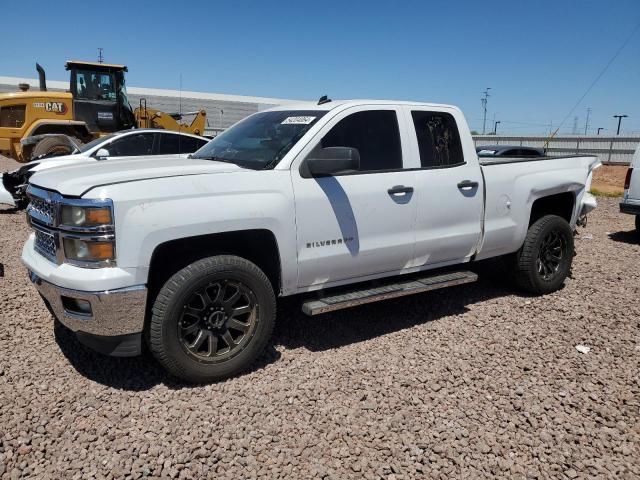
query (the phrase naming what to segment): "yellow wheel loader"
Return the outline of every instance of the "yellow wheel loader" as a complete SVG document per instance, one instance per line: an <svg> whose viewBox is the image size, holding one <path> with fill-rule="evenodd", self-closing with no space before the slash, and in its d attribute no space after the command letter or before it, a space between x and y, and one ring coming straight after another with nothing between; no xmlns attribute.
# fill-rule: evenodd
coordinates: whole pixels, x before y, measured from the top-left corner
<svg viewBox="0 0 640 480"><path fill-rule="evenodd" d="M21 83L19 92L0 93L0 154L25 162L47 156L69 154L82 144L114 131L132 128L160 128L199 135L203 135L206 121L206 114L204 110L182 114L166 113L147 107L145 99L141 99L139 107L133 110L127 96L125 81L126 66L112 64L77 61L69 61L64 65L70 73L70 89L66 92L47 92L45 71L36 63L39 79L39 91L30 90L28 85ZM185 115L195 115L190 124L180 122Z"/></svg>

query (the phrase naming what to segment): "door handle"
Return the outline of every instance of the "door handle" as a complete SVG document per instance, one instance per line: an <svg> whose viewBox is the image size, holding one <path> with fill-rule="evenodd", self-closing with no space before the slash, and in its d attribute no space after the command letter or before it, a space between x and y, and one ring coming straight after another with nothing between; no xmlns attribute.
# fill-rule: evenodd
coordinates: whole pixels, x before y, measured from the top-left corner
<svg viewBox="0 0 640 480"><path fill-rule="evenodd" d="M411 193L414 191L413 187L405 186L401 185L397 185L387 190L389 195L406 194Z"/></svg>
<svg viewBox="0 0 640 480"><path fill-rule="evenodd" d="M477 181L464 180L457 184L458 189L462 189L466 190L468 189L477 188L479 184Z"/></svg>

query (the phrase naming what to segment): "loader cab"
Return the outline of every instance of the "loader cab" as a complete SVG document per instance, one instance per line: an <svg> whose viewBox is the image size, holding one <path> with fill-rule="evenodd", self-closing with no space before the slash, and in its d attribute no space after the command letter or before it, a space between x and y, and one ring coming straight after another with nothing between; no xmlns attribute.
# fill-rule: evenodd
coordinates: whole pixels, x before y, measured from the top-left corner
<svg viewBox="0 0 640 480"><path fill-rule="evenodd" d="M107 133L134 127L135 119L127 96L125 78L126 66L122 65L75 61L68 61L65 65L66 69L70 71L70 91L73 95L74 111L75 120L82 121L86 123L90 131L94 133Z"/></svg>

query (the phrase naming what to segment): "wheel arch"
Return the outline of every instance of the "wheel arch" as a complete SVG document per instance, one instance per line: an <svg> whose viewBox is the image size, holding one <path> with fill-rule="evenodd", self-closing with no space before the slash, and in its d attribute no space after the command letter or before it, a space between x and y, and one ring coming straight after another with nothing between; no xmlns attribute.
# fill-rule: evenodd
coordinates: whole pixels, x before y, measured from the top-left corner
<svg viewBox="0 0 640 480"><path fill-rule="evenodd" d="M77 121L51 121L43 120L34 123L26 134L25 137L47 134L62 134L79 138L84 141L92 139L93 135L87 127L86 123Z"/></svg>
<svg viewBox="0 0 640 480"><path fill-rule="evenodd" d="M190 264L203 258L216 255L235 255L246 259L257 265L265 274L271 283L276 294L281 291L281 256L276 237L272 231L265 229L254 229L250 230L234 231L194 236L170 240L157 245L152 252L148 275L149 304L152 305L155 297L167 280L175 273Z"/></svg>
<svg viewBox="0 0 640 480"><path fill-rule="evenodd" d="M568 191L544 196L537 198L532 204L529 217L529 227L542 217L548 215L556 215L564 219L570 224L572 224L576 203L576 194L572 191Z"/></svg>

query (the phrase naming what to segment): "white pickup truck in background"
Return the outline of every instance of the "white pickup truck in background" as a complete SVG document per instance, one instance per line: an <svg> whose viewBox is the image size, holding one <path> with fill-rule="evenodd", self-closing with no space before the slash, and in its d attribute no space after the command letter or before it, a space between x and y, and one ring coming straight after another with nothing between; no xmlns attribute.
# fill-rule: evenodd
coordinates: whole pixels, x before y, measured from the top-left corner
<svg viewBox="0 0 640 480"><path fill-rule="evenodd" d="M482 259L506 256L518 287L540 295L559 289L569 273L574 253L573 229L596 204L589 191L593 169L601 164L595 156L479 159L467 124L459 109L445 105L381 101L328 101L271 109L246 118L201 148L189 159L136 159L57 168L32 176L28 214L34 232L24 246L23 259L33 281L55 317L95 350L119 356L140 354L144 337L157 360L175 376L194 382L208 382L233 375L250 366L268 343L275 321L277 296L301 295L303 312L313 315L370 302L473 281L477 278L464 265Z"/></svg>
<svg viewBox="0 0 640 480"><path fill-rule="evenodd" d="M620 205L620 209L622 213L630 214L635 216L635 223L636 233L640 236L640 145L635 152L630 166L627 171L625 180L623 197Z"/></svg>

